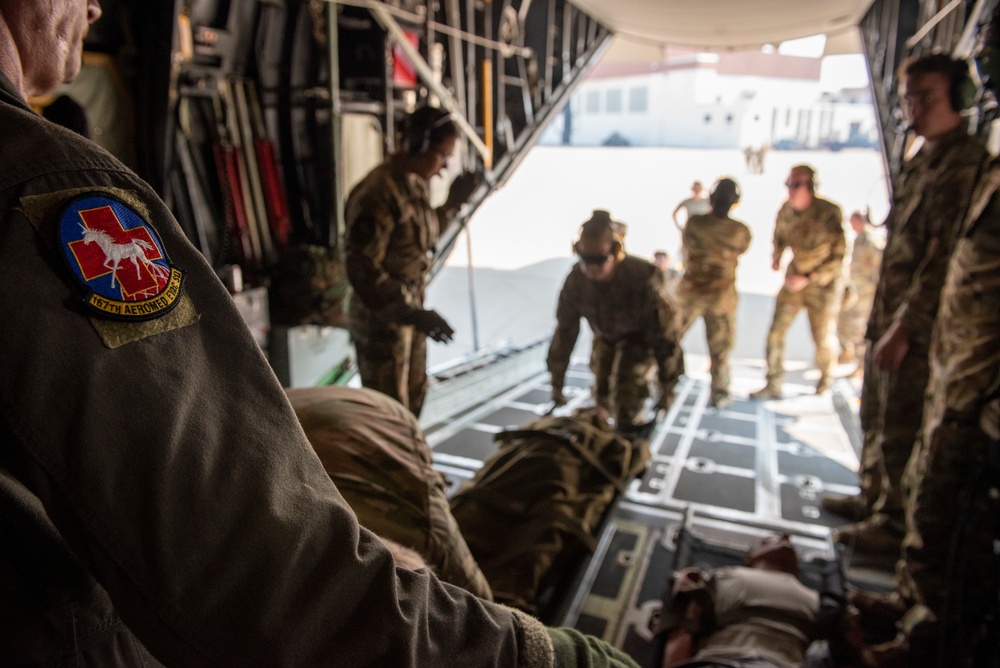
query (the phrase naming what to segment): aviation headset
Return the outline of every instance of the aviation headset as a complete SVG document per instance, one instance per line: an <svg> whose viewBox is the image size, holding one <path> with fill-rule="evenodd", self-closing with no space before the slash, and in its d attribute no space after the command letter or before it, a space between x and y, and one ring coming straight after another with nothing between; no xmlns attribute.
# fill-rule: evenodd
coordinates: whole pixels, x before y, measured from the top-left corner
<svg viewBox="0 0 1000 668"><path fill-rule="evenodd" d="M404 122L402 143L404 152L411 156L417 156L426 152L431 148L434 131L451 122L451 115L448 110L426 106L414 111Z"/></svg>
<svg viewBox="0 0 1000 668"><path fill-rule="evenodd" d="M808 173L809 177L809 185L808 187L811 194L815 195L817 189L819 184L816 178L816 174L814 169L808 165L804 164L800 164L793 166L790 170L790 174L793 172L797 172ZM792 179L790 175L788 179Z"/></svg>
<svg viewBox="0 0 1000 668"><path fill-rule="evenodd" d="M733 179L726 177L722 177L715 182L711 188L709 196L709 203L713 205L716 198L722 198L732 206L739 202L741 197L741 192L738 183Z"/></svg>
<svg viewBox="0 0 1000 668"><path fill-rule="evenodd" d="M949 107L956 112L960 112L971 107L975 102L978 90L970 75L968 62L963 59L955 58L943 53L936 53L914 59L903 66L904 71L907 76L921 76L932 73L939 73L945 76L949 82L948 95Z"/></svg>
<svg viewBox="0 0 1000 668"><path fill-rule="evenodd" d="M950 77L949 96L949 102L953 111L960 112L973 106L976 98L977 89L970 76L968 64L965 60L955 59L954 64L954 71Z"/></svg>
<svg viewBox="0 0 1000 668"><path fill-rule="evenodd" d="M626 253L624 246L624 224L612 220L608 211L604 210L594 210L590 219L581 225L580 240L584 237L596 238L600 232L610 231L612 239L611 253L616 263L619 263L625 259ZM578 240L573 246L574 253L580 254L580 241Z"/></svg>

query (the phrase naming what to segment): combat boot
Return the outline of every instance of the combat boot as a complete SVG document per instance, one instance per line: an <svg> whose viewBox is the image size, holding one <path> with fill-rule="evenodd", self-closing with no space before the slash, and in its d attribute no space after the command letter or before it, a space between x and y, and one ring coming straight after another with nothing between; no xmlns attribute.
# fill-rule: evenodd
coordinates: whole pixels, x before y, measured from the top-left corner
<svg viewBox="0 0 1000 668"><path fill-rule="evenodd" d="M824 372L820 377L817 383L816 388L816 394L819 395L825 392L830 389L832 383L831 379L829 375Z"/></svg>
<svg viewBox="0 0 1000 668"><path fill-rule="evenodd" d="M870 514L863 496L859 494L852 495L831 493L824 496L821 500L821 506L825 509L835 514L854 521L860 521L867 518Z"/></svg>
<svg viewBox="0 0 1000 668"><path fill-rule="evenodd" d="M834 542L847 546L860 553L874 555L885 555L893 557L899 556L905 532L895 527L884 515L874 515L858 523L841 526L834 530L833 536Z"/></svg>
<svg viewBox="0 0 1000 668"><path fill-rule="evenodd" d="M760 390L750 393L749 398L754 400L775 399L782 399L782 391L780 386L769 383Z"/></svg>
<svg viewBox="0 0 1000 668"><path fill-rule="evenodd" d="M721 410L731 405L732 401L728 393L726 392L713 392L710 397L709 406Z"/></svg>

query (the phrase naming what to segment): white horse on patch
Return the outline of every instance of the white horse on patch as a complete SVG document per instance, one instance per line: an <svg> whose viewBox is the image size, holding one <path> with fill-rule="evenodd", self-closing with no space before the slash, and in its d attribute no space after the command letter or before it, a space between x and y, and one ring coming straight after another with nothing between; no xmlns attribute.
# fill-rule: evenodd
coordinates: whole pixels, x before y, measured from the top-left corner
<svg viewBox="0 0 1000 668"><path fill-rule="evenodd" d="M137 273L137 279L141 279L141 266L147 267L159 285L160 279L164 279L169 275L169 271L160 265L156 264L147 258L146 251L151 251L155 248L147 241L140 239L132 239L125 243L118 243L106 232L90 228L85 225L81 224L84 244L94 243L98 245L106 256L104 267L111 270L111 286L116 287L116 272L122 262L126 260L131 260L135 266ZM147 290L142 293L147 294Z"/></svg>

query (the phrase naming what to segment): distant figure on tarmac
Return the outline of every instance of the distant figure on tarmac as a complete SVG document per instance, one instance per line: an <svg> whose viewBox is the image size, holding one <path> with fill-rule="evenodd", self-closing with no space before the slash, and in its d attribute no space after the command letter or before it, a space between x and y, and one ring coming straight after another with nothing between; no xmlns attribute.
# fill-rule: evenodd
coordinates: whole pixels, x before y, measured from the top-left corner
<svg viewBox="0 0 1000 668"><path fill-rule="evenodd" d="M815 170L805 164L792 167L785 185L788 189L788 199L778 212L773 240L772 270L779 270L785 249L791 249L792 256L787 268L784 283L777 296L772 323L767 340L767 381L765 387L750 395L755 399L781 398L784 372L783 364L785 336L795 317L802 308L806 308L816 352L815 357L820 376L816 386L817 395L830 387L833 361L829 332L835 311L839 305L840 283L846 247L841 210L836 204L816 196Z"/></svg>
<svg viewBox="0 0 1000 668"><path fill-rule="evenodd" d="M709 202L703 195L703 184L696 180L692 184L691 188L692 196L680 202L674 210L672 214L672 218L675 225L679 231L683 231L686 221L695 215L702 215L708 213L711 209ZM678 213L685 210L685 223L683 225L678 219Z"/></svg>
<svg viewBox="0 0 1000 668"><path fill-rule="evenodd" d="M720 409L731 403L729 396L729 355L735 343L735 321L738 299L735 282L739 257L749 249L752 234L745 224L729 217L729 210L740 200L740 192L737 182L724 177L713 185L709 199L712 209L710 213L691 217L681 234L686 258L686 270L679 284L676 295L681 312L681 338L699 316L704 319L708 346L710 353L712 384L709 404Z"/></svg>
<svg viewBox="0 0 1000 668"><path fill-rule="evenodd" d="M551 376L552 398L557 406L566 402L563 392L566 373L578 337L581 317L586 319L593 333L590 367L595 377L593 395L598 408L614 419L616 428L622 431L649 421L643 418L644 402L650 396L649 375L656 366L660 389L657 410L669 408L678 378L683 372L683 359L677 325L677 307L667 292L665 274L648 261L625 253L619 226L606 211L597 209L581 229L580 237L574 247L579 259L566 279L558 299L556 329L548 351L547 364Z"/></svg>
<svg viewBox="0 0 1000 668"><path fill-rule="evenodd" d="M667 289L670 294L674 294L681 273L671 261L671 257L667 251L661 249L655 251L653 257L653 264L663 272L667 281Z"/></svg>
<svg viewBox="0 0 1000 668"><path fill-rule="evenodd" d="M864 337L876 290L884 245L871 231L868 215L859 211L851 213L850 224L855 234L850 259L845 276L847 281L843 295L837 323L837 335L842 349L838 359L840 363L858 362L860 371L860 362L864 357L866 342Z"/></svg>

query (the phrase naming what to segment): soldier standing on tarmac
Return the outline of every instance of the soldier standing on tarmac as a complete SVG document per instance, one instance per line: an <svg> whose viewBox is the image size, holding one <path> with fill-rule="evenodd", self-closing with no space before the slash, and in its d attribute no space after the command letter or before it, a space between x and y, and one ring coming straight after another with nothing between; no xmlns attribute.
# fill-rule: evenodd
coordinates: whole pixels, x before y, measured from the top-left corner
<svg viewBox="0 0 1000 668"><path fill-rule="evenodd" d="M784 372L783 359L786 333L800 309L806 307L815 350L816 364L821 374L815 389L818 395L830 387L833 361L829 337L829 328L838 304L840 281L846 244L840 207L815 195L816 182L814 170L806 164L792 167L785 185L790 193L788 199L779 210L775 226L772 270L780 269L782 254L787 247L792 250L792 258L787 268L784 283L776 298L773 320L767 339L767 381L765 387L749 395L754 399L781 398Z"/></svg>
<svg viewBox="0 0 1000 668"><path fill-rule="evenodd" d="M866 355L860 414L864 438L861 459L861 493L857 496L830 495L822 500L825 508L862 522L839 528L836 539L862 552L896 555L905 532L903 475L919 430L929 374L928 360L931 335L956 228L967 207L977 172L988 155L981 141L969 135L961 112L960 90L969 77L966 62L935 53L903 64L900 98L911 130L925 141L913 157L905 163L894 189L894 200L886 221L888 236L866 338L871 344Z"/></svg>
<svg viewBox="0 0 1000 668"><path fill-rule="evenodd" d="M729 397L730 372L729 367L729 355L735 343L735 321L738 299L735 282L739 257L749 249L752 234L745 224L729 217L729 211L740 199L739 187L733 179L722 178L713 186L709 198L712 208L711 213L691 217L683 230L682 241L688 266L678 286L676 296L681 312L680 338L700 316L704 319L711 362L711 385L710 405L720 409L732 402Z"/></svg>
<svg viewBox="0 0 1000 668"><path fill-rule="evenodd" d="M627 430L639 422L645 400L649 397L648 376L654 365L658 370L660 393L657 410L665 410L672 400L675 385L684 369L676 318L678 309L667 293L663 272L646 260L626 254L619 233L620 225L614 222L607 211L597 210L582 227L579 241L574 245L579 261L566 278L558 300L556 329L549 348L547 362L551 376L552 398L557 406L565 403L563 390L566 372L579 332L581 317L585 318L593 331L593 344L590 365L595 377L594 397L599 408L608 411L619 430Z"/></svg>
<svg viewBox="0 0 1000 668"><path fill-rule="evenodd" d="M838 360L841 364L863 359L866 346L864 334L873 303L880 270L883 247L870 230L868 214L856 211L851 214L850 223L855 234L848 271L848 284L838 317L837 332L842 351Z"/></svg>

